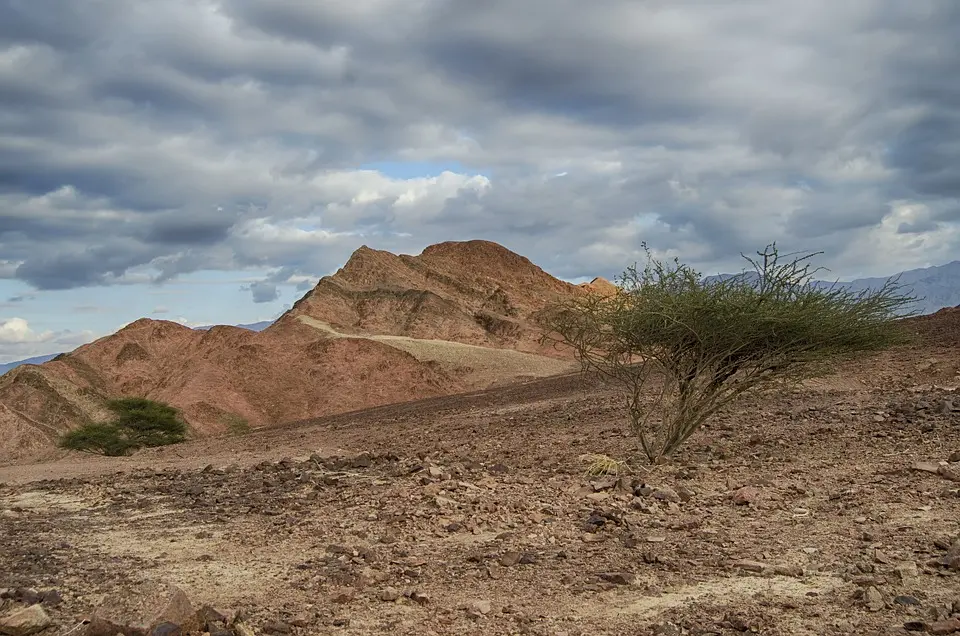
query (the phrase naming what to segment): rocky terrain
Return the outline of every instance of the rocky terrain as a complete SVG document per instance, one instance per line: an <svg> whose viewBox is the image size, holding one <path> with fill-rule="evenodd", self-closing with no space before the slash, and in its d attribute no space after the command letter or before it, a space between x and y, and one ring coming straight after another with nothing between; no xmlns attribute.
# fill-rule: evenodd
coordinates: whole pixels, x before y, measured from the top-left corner
<svg viewBox="0 0 960 636"><path fill-rule="evenodd" d="M960 312L957 308L911 322L922 341L848 366L785 393L757 396L725 411L689 442L670 465L609 477L585 476L583 454L602 452L621 459L631 452L617 395L574 374L455 396L442 396L260 430L241 437L212 437L121 458L63 458L54 463L0 467L0 633L85 634L147 633L272 634L662 634L960 634Z"/></svg>
<svg viewBox="0 0 960 636"><path fill-rule="evenodd" d="M361 247L335 275L325 278L289 312L261 332L224 325L197 331L172 322L141 319L113 334L41 365L23 365L0 377L0 463L55 455L54 441L64 430L104 417L104 399L122 396L139 396L163 401L180 408L195 437L225 432L237 421L260 427L392 403L485 388L564 372L572 366L556 349L540 345L532 322L549 302L601 288L579 287L555 279L522 257L498 245L482 241L433 245L418 256L398 256Z"/></svg>

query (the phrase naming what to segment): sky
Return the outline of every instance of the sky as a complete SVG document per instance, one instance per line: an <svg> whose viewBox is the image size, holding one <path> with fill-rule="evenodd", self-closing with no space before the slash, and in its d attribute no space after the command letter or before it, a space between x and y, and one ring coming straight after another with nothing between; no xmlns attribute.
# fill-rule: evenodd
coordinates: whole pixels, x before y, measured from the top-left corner
<svg viewBox="0 0 960 636"><path fill-rule="evenodd" d="M642 241L659 256L677 257L706 273L741 271L741 257L775 240L785 250L824 251L818 263L842 279L881 275L960 259L960 3L943 0L742 0L733 4L701 0L323 0L90 0L0 0L0 362L72 348L143 316L197 324L251 322L274 318L361 245L414 255L436 241L478 239L497 241L567 281L612 276L643 257Z"/></svg>

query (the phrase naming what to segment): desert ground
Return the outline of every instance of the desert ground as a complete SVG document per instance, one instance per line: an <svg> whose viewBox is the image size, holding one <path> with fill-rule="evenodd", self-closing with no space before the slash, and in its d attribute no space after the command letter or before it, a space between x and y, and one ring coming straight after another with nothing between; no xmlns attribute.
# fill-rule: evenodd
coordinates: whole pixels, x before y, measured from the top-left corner
<svg viewBox="0 0 960 636"><path fill-rule="evenodd" d="M739 402L698 433L669 464L615 478L588 477L581 455L597 452L624 459L634 451L615 391L573 373L464 395L447 396L311 420L237 436L209 438L116 459L71 454L52 462L0 468L0 616L38 600L53 624L44 634L94 633L92 618L138 611L125 606L158 593L156 583L181 589L193 609L209 605L218 611L205 627L213 634L535 634L539 635L660 634L859 634L954 633L960 622L960 310L949 310L924 321L925 342L844 365L829 376Z"/></svg>

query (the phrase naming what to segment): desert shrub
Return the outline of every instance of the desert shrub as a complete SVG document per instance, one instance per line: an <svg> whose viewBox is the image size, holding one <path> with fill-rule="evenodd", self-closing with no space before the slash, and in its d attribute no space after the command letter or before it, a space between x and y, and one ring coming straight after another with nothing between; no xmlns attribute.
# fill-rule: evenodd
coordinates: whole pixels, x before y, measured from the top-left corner
<svg viewBox="0 0 960 636"><path fill-rule="evenodd" d="M223 419L228 431L232 435L239 436L248 434L251 430L251 426L249 420L237 414L229 413Z"/></svg>
<svg viewBox="0 0 960 636"><path fill-rule="evenodd" d="M629 268L618 282L618 293L610 296L590 295L555 306L541 319L547 339L572 347L583 368L619 385L624 392L630 425L647 460L657 464L670 455L706 421L720 409L750 391L799 380L827 370L829 363L855 354L884 349L904 340L905 334L896 319L913 300L903 294L895 279L878 289L853 293L837 285L817 285L809 261L816 253L782 260L774 243L753 258L744 256L753 267L734 277L707 279L677 260L666 263L649 256L645 269Z"/></svg>
<svg viewBox="0 0 960 636"><path fill-rule="evenodd" d="M122 398L108 401L107 406L115 416L110 422L88 423L66 433L60 440L60 446L68 449L112 456L126 455L139 448L160 446L178 443L186 439L187 428L176 409L166 404L142 398Z"/></svg>

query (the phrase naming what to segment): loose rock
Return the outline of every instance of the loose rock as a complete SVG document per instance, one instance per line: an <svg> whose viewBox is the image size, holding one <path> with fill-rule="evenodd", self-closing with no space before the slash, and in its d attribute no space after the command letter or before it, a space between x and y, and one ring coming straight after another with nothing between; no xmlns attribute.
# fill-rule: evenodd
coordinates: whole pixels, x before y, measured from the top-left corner
<svg viewBox="0 0 960 636"><path fill-rule="evenodd" d="M960 632L960 618L956 617L930 623L927 627L928 633L935 635L945 635L954 634Z"/></svg>
<svg viewBox="0 0 960 636"><path fill-rule="evenodd" d="M602 580L618 585L631 585L635 580L635 575L630 572L610 572L608 573L602 573L599 575Z"/></svg>
<svg viewBox="0 0 960 636"><path fill-rule="evenodd" d="M667 487L662 487L652 491L652 497L659 500L677 503L682 501L680 496L674 489Z"/></svg>
<svg viewBox="0 0 960 636"><path fill-rule="evenodd" d="M881 592L876 587L872 586L865 590L864 595L864 602L866 606L870 611L875 612L882 610L886 605Z"/></svg>
<svg viewBox="0 0 960 636"><path fill-rule="evenodd" d="M10 636L27 636L40 632L54 623L41 605L31 605L0 618L0 633Z"/></svg>
<svg viewBox="0 0 960 636"><path fill-rule="evenodd" d="M760 495L760 491L755 487L749 486L745 486L736 491L733 495L733 502L737 505L748 505L753 504Z"/></svg>

